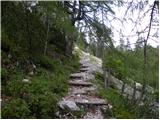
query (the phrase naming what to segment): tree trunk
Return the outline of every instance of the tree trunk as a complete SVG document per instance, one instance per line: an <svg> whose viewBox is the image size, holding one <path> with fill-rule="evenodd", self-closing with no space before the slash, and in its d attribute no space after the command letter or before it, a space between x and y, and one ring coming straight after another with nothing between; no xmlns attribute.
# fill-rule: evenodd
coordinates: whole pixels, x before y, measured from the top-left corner
<svg viewBox="0 0 160 120"><path fill-rule="evenodd" d="M29 23L29 10L27 10L27 6L24 2L25 9L26 23L26 30L28 38L28 48L29 58L29 62L31 62L31 58L32 48L32 44L31 35Z"/></svg>
<svg viewBox="0 0 160 120"><path fill-rule="evenodd" d="M108 83L107 85L107 79L108 75L107 77L107 72L104 68L103 75L104 73L104 84L106 89L107 87Z"/></svg>
<svg viewBox="0 0 160 120"><path fill-rule="evenodd" d="M104 81L105 89L107 89L109 85L109 81L111 80L110 70L107 72L106 68L104 68L103 73L104 77Z"/></svg>
<svg viewBox="0 0 160 120"><path fill-rule="evenodd" d="M142 89L141 98L142 99L146 91L145 88L146 90L147 78L147 42L150 34L152 19L153 21L153 15L155 6L158 5L158 7L160 6L156 3L160 3L155 1L153 6L152 9L150 17L151 16L150 18L149 29L146 40L144 42L144 72L143 85Z"/></svg>
<svg viewBox="0 0 160 120"><path fill-rule="evenodd" d="M145 88L146 90L146 81L147 77L146 76L147 74L146 73L147 59L147 55L146 48L147 50L146 46L147 48L147 41L145 41L144 46L144 67L143 72L144 70L143 79L143 83L141 95L140 100L142 100L146 91Z"/></svg>
<svg viewBox="0 0 160 120"><path fill-rule="evenodd" d="M136 93L136 82L134 81L133 93L132 98L133 103L135 104L135 103L136 97L135 99Z"/></svg>
<svg viewBox="0 0 160 120"><path fill-rule="evenodd" d="M66 36L65 38L66 42L65 55L70 56L72 54L73 46L73 38L70 36Z"/></svg>
<svg viewBox="0 0 160 120"><path fill-rule="evenodd" d="M121 91L121 95L122 97L124 92L125 86L125 85L124 81L122 87Z"/></svg>
<svg viewBox="0 0 160 120"><path fill-rule="evenodd" d="M44 55L46 55L48 43L48 37L49 31L49 27L48 14L46 20L47 29L46 38L44 51Z"/></svg>

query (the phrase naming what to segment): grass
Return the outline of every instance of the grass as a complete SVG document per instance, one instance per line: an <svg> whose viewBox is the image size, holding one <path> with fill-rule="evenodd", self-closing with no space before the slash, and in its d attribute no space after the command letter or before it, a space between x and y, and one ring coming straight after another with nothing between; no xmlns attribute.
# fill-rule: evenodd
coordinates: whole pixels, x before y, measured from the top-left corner
<svg viewBox="0 0 160 120"><path fill-rule="evenodd" d="M97 72L95 79L94 81L93 79L93 83L97 85L98 89L98 93L97 94L99 97L104 99L112 105L112 109L104 111L104 114L106 118L111 118L124 119L128 119L147 118L158 118L158 116L154 114L149 111L149 106L148 108L147 103L143 106L139 106L135 104L132 103L132 101L126 99L121 96L114 88L110 87L109 86L106 90L104 87L103 79L102 74L98 73Z"/></svg>

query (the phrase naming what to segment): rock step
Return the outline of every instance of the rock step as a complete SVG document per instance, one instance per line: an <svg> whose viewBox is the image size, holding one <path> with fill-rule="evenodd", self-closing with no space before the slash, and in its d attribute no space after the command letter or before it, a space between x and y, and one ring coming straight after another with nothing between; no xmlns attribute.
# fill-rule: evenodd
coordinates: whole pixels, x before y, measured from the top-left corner
<svg viewBox="0 0 160 120"><path fill-rule="evenodd" d="M81 67L80 72L86 72L90 70L87 68L82 68Z"/></svg>
<svg viewBox="0 0 160 120"><path fill-rule="evenodd" d="M72 81L74 80L70 80L69 83L69 85L80 86L87 86L85 87L89 86L87 87L94 85L90 82L85 82L81 80L75 81L77 80Z"/></svg>
<svg viewBox="0 0 160 120"><path fill-rule="evenodd" d="M87 65L81 65L81 68L89 68L89 66Z"/></svg>
<svg viewBox="0 0 160 120"><path fill-rule="evenodd" d="M108 105L108 103L103 99L98 98L95 96L90 96L82 95L79 95L75 96L69 96L64 99L66 100L73 101L78 104L81 105L95 105L99 106Z"/></svg>
<svg viewBox="0 0 160 120"><path fill-rule="evenodd" d="M70 75L70 78L73 79L79 79L83 78L83 75L80 71L79 73L75 73Z"/></svg>
<svg viewBox="0 0 160 120"><path fill-rule="evenodd" d="M83 95L90 94L95 95L96 93L96 87L90 86L92 87L82 87L78 86L80 87L75 86L77 87L74 86L72 87L71 87L69 92L72 94L76 95L79 94L85 94Z"/></svg>
<svg viewBox="0 0 160 120"><path fill-rule="evenodd" d="M106 105L108 104L104 102L106 101L101 101L103 100L99 101L97 101L91 100L93 101L89 101L83 100L85 101L75 100L76 103L80 105L94 105L101 106Z"/></svg>

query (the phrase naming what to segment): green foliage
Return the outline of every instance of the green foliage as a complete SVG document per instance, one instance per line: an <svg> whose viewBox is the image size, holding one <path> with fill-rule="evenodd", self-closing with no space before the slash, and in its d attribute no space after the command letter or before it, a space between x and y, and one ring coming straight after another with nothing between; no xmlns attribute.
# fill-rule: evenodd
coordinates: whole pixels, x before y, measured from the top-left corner
<svg viewBox="0 0 160 120"><path fill-rule="evenodd" d="M36 63L38 64L42 67L47 68L45 69L50 69L51 70L52 69L53 71L54 67L55 66L59 64L57 60L54 60L46 56L42 56L38 58L36 58Z"/></svg>
<svg viewBox="0 0 160 120"><path fill-rule="evenodd" d="M143 52L143 48L139 48L137 51L135 48L135 51L119 50L119 51L115 49L106 51L105 55L103 58L103 67L111 69L111 73L116 77L119 78L119 79L129 83L129 81L127 81L127 78L129 78L140 83L143 83L144 73L144 63ZM158 67L157 69L158 63L158 49L150 46L147 46L147 66L147 72L146 76L147 80L146 80L149 85L157 89L158 89Z"/></svg>
<svg viewBox="0 0 160 120"><path fill-rule="evenodd" d="M30 110L32 111L32 115L30 115L31 117L36 118L43 118L47 119L46 118L50 119L55 117L55 113L58 107L57 108L57 103L56 105L58 98L57 100L57 95L52 93L51 91L47 91L42 94L39 93L38 95L32 93L28 95L28 97L26 99L27 102Z"/></svg>
<svg viewBox="0 0 160 120"><path fill-rule="evenodd" d="M1 79L6 80L7 76L8 76L8 72L7 69L2 67L1 70Z"/></svg>
<svg viewBox="0 0 160 120"><path fill-rule="evenodd" d="M76 119L81 119L84 114L85 114L85 110L83 106L79 106L80 110L78 111L73 111L72 115L73 113L73 116L76 116Z"/></svg>
<svg viewBox="0 0 160 120"><path fill-rule="evenodd" d="M3 107L2 108L2 118L8 119L13 118L18 118L16 119L20 118L22 119L27 118L31 111L29 109L26 102L23 100L19 98L15 99L12 99L10 102L6 103L7 104Z"/></svg>
<svg viewBox="0 0 160 120"><path fill-rule="evenodd" d="M93 81L97 84L98 88L98 96L104 99L106 99L106 101L110 103L113 107L111 110L108 110L104 111L104 116L105 114L106 118L113 118L124 119L128 119L132 118L137 119L141 118L144 119L152 118L156 118L159 116L150 111L149 103L151 102L147 101L146 101L143 106L140 106L136 104L131 104L133 103L129 100L124 98L114 89L110 87L106 90L102 81L102 77L103 75L99 73L96 74L96 79ZM148 95L147 98L149 97Z"/></svg>
<svg viewBox="0 0 160 120"><path fill-rule="evenodd" d="M1 35L3 36L1 42L2 46L2 50L7 52L12 51L13 51L13 50L15 46L15 45L11 39L10 41L7 35L3 30L2 28L2 32Z"/></svg>
<svg viewBox="0 0 160 120"><path fill-rule="evenodd" d="M20 63L24 64L27 60L31 61L37 54L42 55L44 52L45 45L46 41L51 43L55 45L57 50L64 54L66 50L67 40L76 39L77 35L77 31L73 25L71 25L71 21L68 15L65 10L59 3L60 2L51 2L47 1L45 2L40 2L34 6L31 7L31 11L26 7L31 5L30 4L29 2L2 2L2 50L6 52L11 52L12 55L17 57L16 58ZM48 58L43 58L46 59Z"/></svg>
<svg viewBox="0 0 160 120"><path fill-rule="evenodd" d="M10 96L12 96L16 98L22 97L21 96L24 84L22 83L23 75L22 73L18 72L15 74L10 78L11 80L7 82L6 90L6 94Z"/></svg>
<svg viewBox="0 0 160 120"><path fill-rule="evenodd" d="M13 112L11 116L7 116L8 112L5 112L6 109L8 110L13 109L10 107L15 107L13 103L12 106L6 104L10 104L10 100L8 103L5 102L2 108L2 111L6 113L3 114L2 118L52 118L56 118L55 114L58 109L57 102L60 98L66 94L68 90L67 79L69 79L69 74L70 76L71 71L76 70L80 67L78 62L79 58L75 55L70 58L66 59L66 57L62 58L64 59L62 63L61 63L46 56L40 59L46 59L43 61L47 62L47 66L42 65L45 63L41 62L36 63L41 65L37 68L37 73L31 78L27 78L32 82L28 83L25 83L21 81L25 78L25 76L22 72L18 72L18 68L15 74L13 74L5 87L5 94L8 96L12 97L13 100L17 98L20 98L20 100L25 101L27 107L30 112L30 114L26 114L29 116L23 116L21 117L21 113L16 112L14 117L14 113ZM23 110L23 106L18 106L18 109ZM48 65L49 67L51 69L48 69Z"/></svg>
<svg viewBox="0 0 160 120"><path fill-rule="evenodd" d="M124 80L126 76L126 73L124 64L120 58L119 60L116 56L115 58L113 55L106 54L108 55L105 57L104 56L103 64L105 68L109 68L111 70L111 74L112 74L116 77L121 80Z"/></svg>
<svg viewBox="0 0 160 120"><path fill-rule="evenodd" d="M69 59L68 60L64 60L65 65L66 63L65 68L71 71L71 73L78 70L80 66L78 53L74 55Z"/></svg>

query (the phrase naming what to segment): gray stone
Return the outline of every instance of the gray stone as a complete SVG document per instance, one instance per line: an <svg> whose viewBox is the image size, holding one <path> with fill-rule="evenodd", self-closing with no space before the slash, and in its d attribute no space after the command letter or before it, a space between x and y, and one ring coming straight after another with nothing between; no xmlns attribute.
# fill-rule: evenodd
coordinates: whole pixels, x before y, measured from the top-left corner
<svg viewBox="0 0 160 120"><path fill-rule="evenodd" d="M57 116L61 115L60 114L60 112L58 111L54 114Z"/></svg>
<svg viewBox="0 0 160 120"><path fill-rule="evenodd" d="M142 85L141 84L136 82L136 89L140 91L142 90Z"/></svg>
<svg viewBox="0 0 160 120"><path fill-rule="evenodd" d="M34 73L32 70L30 73L29 71L29 75L32 75L30 76L34 75Z"/></svg>
<svg viewBox="0 0 160 120"><path fill-rule="evenodd" d="M60 101L58 104L58 106L62 109L68 109L72 111L79 111L80 109L76 104L74 101Z"/></svg>
<svg viewBox="0 0 160 120"><path fill-rule="evenodd" d="M10 59L12 57L11 54L8 54L8 58Z"/></svg>
<svg viewBox="0 0 160 120"><path fill-rule="evenodd" d="M23 79L22 82L25 83L30 83L32 82L28 79Z"/></svg>
<svg viewBox="0 0 160 120"><path fill-rule="evenodd" d="M159 103L157 102L153 102L150 104L150 108L153 112L157 112L159 109Z"/></svg>
<svg viewBox="0 0 160 120"><path fill-rule="evenodd" d="M36 69L36 65L34 64L33 63L33 68Z"/></svg>

